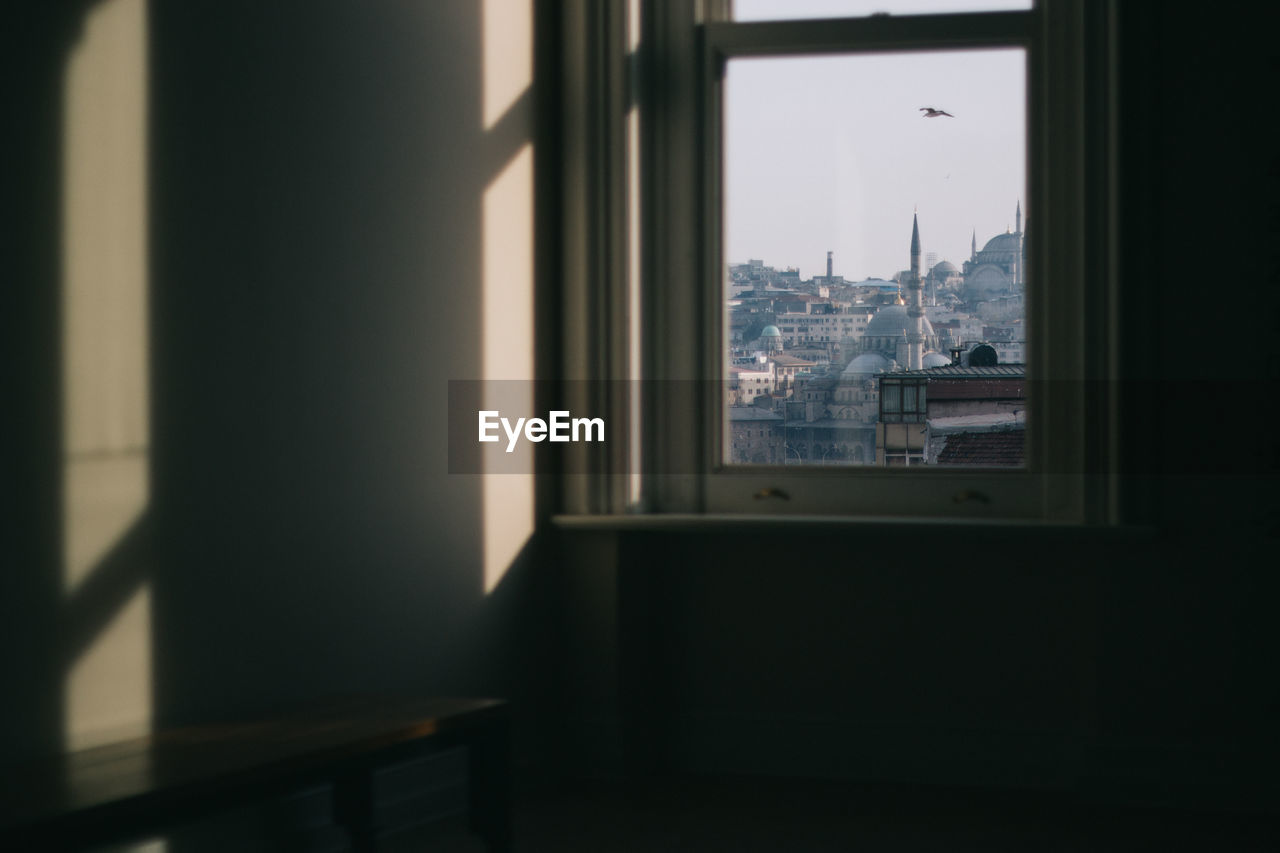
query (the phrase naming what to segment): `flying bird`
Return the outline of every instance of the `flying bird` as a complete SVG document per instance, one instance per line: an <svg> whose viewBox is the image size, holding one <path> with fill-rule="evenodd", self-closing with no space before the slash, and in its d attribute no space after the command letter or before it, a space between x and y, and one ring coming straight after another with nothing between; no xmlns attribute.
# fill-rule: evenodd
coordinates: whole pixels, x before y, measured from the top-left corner
<svg viewBox="0 0 1280 853"><path fill-rule="evenodd" d="M923 117L931 118L941 116L955 117L953 115L943 110L936 109L931 107L919 108L919 109L926 114Z"/></svg>

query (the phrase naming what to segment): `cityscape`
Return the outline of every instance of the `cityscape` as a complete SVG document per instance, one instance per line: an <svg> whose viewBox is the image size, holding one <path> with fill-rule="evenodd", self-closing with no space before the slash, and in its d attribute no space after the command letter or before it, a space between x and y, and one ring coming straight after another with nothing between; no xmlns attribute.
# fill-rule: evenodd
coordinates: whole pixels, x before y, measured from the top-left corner
<svg viewBox="0 0 1280 853"><path fill-rule="evenodd" d="M922 251L920 212L903 229L903 257L908 266L884 278L847 279L837 274L834 253L827 251L825 274L803 277L798 266L771 266L763 258L728 264L726 295L727 354L725 463L746 465L1019 466L1025 464L1026 238L1020 201L1016 202L1012 227L997 235L970 234L970 256L959 264Z"/></svg>

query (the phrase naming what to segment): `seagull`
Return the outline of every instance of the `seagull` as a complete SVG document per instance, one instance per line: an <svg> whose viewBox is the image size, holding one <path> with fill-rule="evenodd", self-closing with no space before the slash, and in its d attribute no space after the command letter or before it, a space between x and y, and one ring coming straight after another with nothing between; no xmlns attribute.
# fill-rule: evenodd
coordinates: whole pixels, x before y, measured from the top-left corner
<svg viewBox="0 0 1280 853"><path fill-rule="evenodd" d="M930 107L918 108L926 114L923 117L931 118L941 116L955 117L953 115L947 112Z"/></svg>

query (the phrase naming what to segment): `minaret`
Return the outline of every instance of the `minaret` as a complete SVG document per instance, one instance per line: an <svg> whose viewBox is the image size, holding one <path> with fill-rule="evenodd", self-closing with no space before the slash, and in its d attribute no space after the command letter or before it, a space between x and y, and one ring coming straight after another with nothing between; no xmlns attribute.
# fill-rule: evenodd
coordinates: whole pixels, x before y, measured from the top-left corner
<svg viewBox="0 0 1280 853"><path fill-rule="evenodd" d="M1022 252L1023 245L1022 232L1022 214L1019 200L1017 204L1015 216L1015 233L1017 236L1017 247L1014 262L1015 266L1014 271L1014 284L1019 287L1023 285Z"/></svg>
<svg viewBox="0 0 1280 853"><path fill-rule="evenodd" d="M1019 285L1025 287L1027 244L1026 230L1029 228L1029 219L1022 224L1024 229L1019 238L1019 252L1018 256L1019 268Z"/></svg>
<svg viewBox="0 0 1280 853"><path fill-rule="evenodd" d="M913 278L918 278L920 274L921 258L921 246L918 227L918 215L913 212L913 227L910 248L910 270Z"/></svg>
<svg viewBox="0 0 1280 853"><path fill-rule="evenodd" d="M970 262L976 262L976 227L973 231L971 246L971 255Z"/></svg>
<svg viewBox="0 0 1280 853"><path fill-rule="evenodd" d="M924 311L922 300L920 268L921 268L921 248L918 225L918 216L913 212L913 226L910 249L910 271L905 283L908 291L907 312L910 324L907 334L908 350L907 370L920 370L922 366L923 344L923 319Z"/></svg>

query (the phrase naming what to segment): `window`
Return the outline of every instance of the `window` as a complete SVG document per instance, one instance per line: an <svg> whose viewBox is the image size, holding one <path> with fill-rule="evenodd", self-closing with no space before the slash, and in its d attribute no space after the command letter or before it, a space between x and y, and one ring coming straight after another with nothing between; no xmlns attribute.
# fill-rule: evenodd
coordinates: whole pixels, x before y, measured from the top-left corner
<svg viewBox="0 0 1280 853"><path fill-rule="evenodd" d="M883 423L923 423L927 412L926 393L927 379L912 379L887 375L880 378L880 399L879 420Z"/></svg>
<svg viewBox="0 0 1280 853"><path fill-rule="evenodd" d="M613 138L630 144L611 180L618 195L615 235L630 231L635 239L625 247L634 276L612 276L615 305L632 293L641 319L631 330L639 373L650 380L630 403L643 460L639 491L623 504L657 512L726 512L992 518L1081 522L1111 521L1113 444L1109 377L1114 373L1112 186L1110 3L1099 0L998 4L1004 11L898 14L886 0L887 15L809 19L795 2L775 6L794 20L735 10L727 0L635 0L601 7L632 12L629 49L620 48L612 79L634 85L635 102L621 96ZM727 317L725 282L740 273L743 294L767 288L772 274L784 288L806 278L823 304L840 277L824 263L816 275L796 274L797 257L770 258L743 246L741 259L727 256L725 224L733 201L725 180L725 87L736 66L802 59L811 62L908 55L934 61L968 51L1011 57L1025 69L1025 196L1005 200L1036 230L1008 273L1026 284L1020 305L1006 304L1006 316L947 320L947 341L963 351L965 340L986 338L1003 361L1025 360L1025 399L1019 403L1027 437L1016 470L931 465L926 451L904 438L900 469L890 465L886 447L852 445L795 425L825 401L817 381L824 355L877 331L874 313L859 309L827 315L799 298ZM748 329L759 338L767 336L775 394L789 395L768 426L772 439L745 452L733 446L735 417L724 384L733 355L725 342ZM828 401L832 420L847 428L887 414L903 425L926 417L927 388L897 383L892 402L880 400L878 383L850 383L842 398ZM798 128L775 126L762 114L742 125L784 140ZM605 306L613 334L636 314ZM640 107L639 129L630 137L624 130L634 104ZM620 243L606 234L591 244L597 252ZM929 348L949 357L951 348L939 340ZM911 103L910 107L946 110L946 104ZM930 285L945 290L957 281L935 279ZM1016 314L1023 327L1011 330L1007 317ZM907 222L901 244L906 268Z"/></svg>
<svg viewBox="0 0 1280 853"><path fill-rule="evenodd" d="M726 365L748 356L775 360L797 357L811 363L792 392L816 403L786 427L793 439L846 449L875 447L875 406L857 423L832 417L832 411L865 385L873 396L891 376L945 372L950 348L959 347L964 361L999 338L1008 362L1025 339L1026 245L1021 200L1026 198L1026 50L1019 45L955 50L727 57L722 77L721 167ZM744 321L750 312L804 306L813 335L793 335L784 323L776 346ZM870 330L833 336L831 327L857 313L874 318ZM734 258L764 255L758 286ZM853 465L855 458L848 452L806 459L806 464ZM790 465L795 460L781 455L769 464ZM954 112L915 106L920 103L944 105ZM968 407L975 416L984 404L973 398Z"/></svg>

